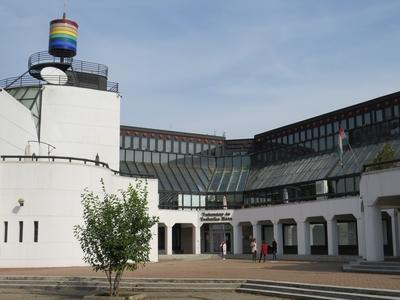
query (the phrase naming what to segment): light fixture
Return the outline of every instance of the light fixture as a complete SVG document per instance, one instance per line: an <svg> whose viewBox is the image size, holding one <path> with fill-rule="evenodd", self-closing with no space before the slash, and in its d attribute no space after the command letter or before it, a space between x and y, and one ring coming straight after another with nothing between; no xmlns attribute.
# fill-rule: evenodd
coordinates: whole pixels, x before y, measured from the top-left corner
<svg viewBox="0 0 400 300"><path fill-rule="evenodd" d="M21 207L24 206L24 199L20 198L19 197L18 202Z"/></svg>

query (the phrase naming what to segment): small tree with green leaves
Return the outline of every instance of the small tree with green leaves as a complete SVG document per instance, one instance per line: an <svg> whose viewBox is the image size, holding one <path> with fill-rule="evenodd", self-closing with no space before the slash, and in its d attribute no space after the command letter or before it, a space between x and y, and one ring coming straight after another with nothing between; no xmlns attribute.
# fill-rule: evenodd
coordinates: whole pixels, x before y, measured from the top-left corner
<svg viewBox="0 0 400 300"><path fill-rule="evenodd" d="M104 181L101 180L103 195L100 197L87 189L85 189L82 195L83 217L83 225L78 225L74 226L74 234L79 241L84 254L83 260L91 266L96 271L104 271L109 283L109 292L110 296L118 296L120 281L125 270L136 270L140 265L144 266L149 261L150 241L152 238L151 227L158 223L158 217L150 216L148 212L147 203L148 192L147 189L147 183L141 180L137 180L134 187L131 183L126 190L119 190L118 194L110 194L106 192Z"/></svg>
<svg viewBox="0 0 400 300"><path fill-rule="evenodd" d="M373 161L374 164L380 164L375 166L371 166L370 170L379 170L389 168L393 166L395 164L391 163L387 163L385 164L384 162L395 160L396 156L395 151L391 145L387 143L385 143L382 148L377 154Z"/></svg>

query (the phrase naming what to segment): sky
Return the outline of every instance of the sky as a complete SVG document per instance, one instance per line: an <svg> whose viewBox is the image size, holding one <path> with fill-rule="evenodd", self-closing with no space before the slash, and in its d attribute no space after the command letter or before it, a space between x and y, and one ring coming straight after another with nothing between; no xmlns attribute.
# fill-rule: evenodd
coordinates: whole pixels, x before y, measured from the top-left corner
<svg viewBox="0 0 400 300"><path fill-rule="evenodd" d="M400 82L400 0L324 0L112 0L67 0L67 17L78 22L79 28L77 59L106 64L109 68L109 80L118 82L121 95L121 124L126 125L207 134L226 135L227 139L250 138L256 134L347 106L398 91ZM28 56L36 52L47 50L49 21L62 16L64 0L0 0L0 79L21 75L27 70Z"/></svg>

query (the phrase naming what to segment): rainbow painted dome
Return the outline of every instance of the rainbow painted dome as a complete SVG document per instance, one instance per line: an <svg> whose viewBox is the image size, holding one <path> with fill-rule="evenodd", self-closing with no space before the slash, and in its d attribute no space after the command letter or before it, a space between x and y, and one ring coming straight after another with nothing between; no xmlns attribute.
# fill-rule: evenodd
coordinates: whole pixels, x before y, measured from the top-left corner
<svg viewBox="0 0 400 300"><path fill-rule="evenodd" d="M49 48L48 52L52 55L58 57L72 57L76 55L77 49L77 38L78 24L74 21L63 18L64 19L55 19L50 22L49 43Z"/></svg>

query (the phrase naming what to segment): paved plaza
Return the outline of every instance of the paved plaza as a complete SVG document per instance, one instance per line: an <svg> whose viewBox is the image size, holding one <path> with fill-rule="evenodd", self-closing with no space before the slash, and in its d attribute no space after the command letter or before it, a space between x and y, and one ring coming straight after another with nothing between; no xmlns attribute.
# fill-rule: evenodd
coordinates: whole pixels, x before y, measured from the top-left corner
<svg viewBox="0 0 400 300"><path fill-rule="evenodd" d="M309 283L369 288L390 289L400 290L400 276L396 275L345 273L341 271L342 262L283 261L260 263L254 263L248 260L228 259L229 260L209 259L202 260L167 260L156 263L150 263L134 272L126 272L124 277L139 278L203 278L226 279L259 279ZM42 268L0 269L0 276L12 275L39 276L104 277L103 273L93 271L88 267L70 267L66 268Z"/></svg>

